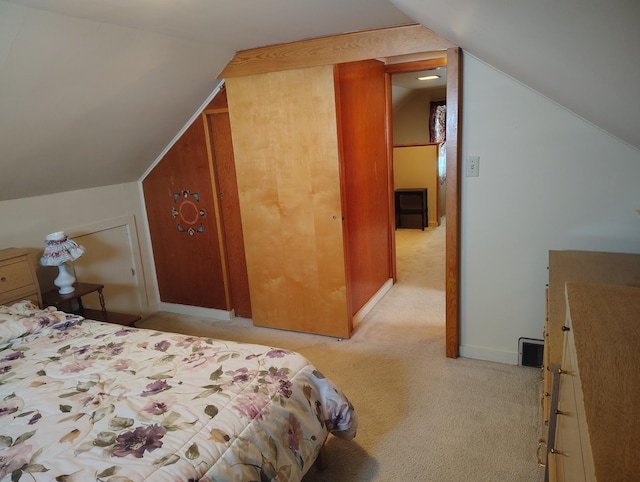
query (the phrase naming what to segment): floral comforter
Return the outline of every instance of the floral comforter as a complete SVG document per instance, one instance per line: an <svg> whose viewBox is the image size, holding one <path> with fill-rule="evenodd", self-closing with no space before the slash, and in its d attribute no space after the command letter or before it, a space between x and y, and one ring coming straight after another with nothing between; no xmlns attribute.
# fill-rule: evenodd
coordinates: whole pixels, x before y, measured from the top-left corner
<svg viewBox="0 0 640 482"><path fill-rule="evenodd" d="M125 327L84 319L52 309L41 310L26 301L0 309L0 481L102 481L107 482L146 481L229 481L300 480L315 459L329 432L346 439L356 436L357 417L346 396L300 355L281 349Z"/></svg>

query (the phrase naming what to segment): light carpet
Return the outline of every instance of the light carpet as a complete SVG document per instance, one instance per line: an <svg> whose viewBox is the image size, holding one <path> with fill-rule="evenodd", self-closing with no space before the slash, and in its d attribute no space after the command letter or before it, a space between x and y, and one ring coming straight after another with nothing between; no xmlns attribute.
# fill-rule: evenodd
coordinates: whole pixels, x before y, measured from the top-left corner
<svg viewBox="0 0 640 482"><path fill-rule="evenodd" d="M398 274L398 281L357 327L352 338L340 341L333 338L256 327L248 320L220 321L160 312L139 323L141 327L277 346L300 352L347 394L359 414L359 431L353 442L330 437L326 445L328 465L323 472L312 466L303 482L413 481L540 482L544 471L536 463L537 441L541 432L541 377L538 369L461 358L448 360L445 356L444 303L444 226L423 231L410 229L396 231Z"/></svg>

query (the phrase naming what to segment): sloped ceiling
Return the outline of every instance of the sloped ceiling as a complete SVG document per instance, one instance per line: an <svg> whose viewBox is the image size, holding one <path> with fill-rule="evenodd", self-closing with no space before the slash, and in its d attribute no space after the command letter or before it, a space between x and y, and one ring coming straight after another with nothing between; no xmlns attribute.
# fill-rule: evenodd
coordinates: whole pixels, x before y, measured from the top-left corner
<svg viewBox="0 0 640 482"><path fill-rule="evenodd" d="M390 0L394 4L418 22L482 60L534 89L635 148L640 148L640 1L636 0L426 0Z"/></svg>
<svg viewBox="0 0 640 482"><path fill-rule="evenodd" d="M640 45L640 34L636 29L640 19L640 2L633 0L586 1L582 0L449 0L259 0L0 0L0 201L138 180L219 83L215 78L237 50L353 31L419 22L483 60L537 90L633 146L640 148L640 67L636 50Z"/></svg>
<svg viewBox="0 0 640 482"><path fill-rule="evenodd" d="M229 0L0 0L0 201L138 180L218 85L217 75L238 50L320 36L415 22L385 0Z"/></svg>

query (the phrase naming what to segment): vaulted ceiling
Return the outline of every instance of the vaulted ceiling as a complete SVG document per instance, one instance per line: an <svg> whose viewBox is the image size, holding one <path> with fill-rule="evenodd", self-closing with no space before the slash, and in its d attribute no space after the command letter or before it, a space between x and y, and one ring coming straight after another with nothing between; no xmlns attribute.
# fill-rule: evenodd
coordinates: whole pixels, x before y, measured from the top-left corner
<svg viewBox="0 0 640 482"><path fill-rule="evenodd" d="M0 0L0 200L5 200L138 180L216 87L218 74L238 50L354 31L419 22L470 53L537 90L634 147L640 149L640 67L636 50L640 45L640 2L633 0L586 1L582 0L448 0L295 0L235 0L231 2L219 0Z"/></svg>

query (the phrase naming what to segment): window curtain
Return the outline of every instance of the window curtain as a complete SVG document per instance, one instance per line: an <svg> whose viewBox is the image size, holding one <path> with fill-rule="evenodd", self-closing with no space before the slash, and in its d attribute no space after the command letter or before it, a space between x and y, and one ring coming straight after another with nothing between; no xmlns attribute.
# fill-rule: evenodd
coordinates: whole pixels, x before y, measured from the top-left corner
<svg viewBox="0 0 640 482"><path fill-rule="evenodd" d="M443 143L446 139L446 101L436 101L430 103L429 133L431 142Z"/></svg>

